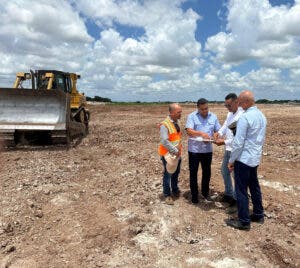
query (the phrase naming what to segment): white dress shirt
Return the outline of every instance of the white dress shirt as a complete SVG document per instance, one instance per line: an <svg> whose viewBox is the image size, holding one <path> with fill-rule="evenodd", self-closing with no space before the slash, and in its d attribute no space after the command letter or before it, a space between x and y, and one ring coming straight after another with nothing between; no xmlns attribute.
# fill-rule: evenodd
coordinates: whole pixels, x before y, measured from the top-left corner
<svg viewBox="0 0 300 268"><path fill-rule="evenodd" d="M219 135L224 136L226 136L225 137L224 144L225 142L226 151L232 151L232 144L234 136L233 133L228 127L230 125L234 122L236 122L244 112L244 110L240 107L239 106L237 110L234 114L233 112L228 112L227 117L224 123L219 131L218 130Z"/></svg>

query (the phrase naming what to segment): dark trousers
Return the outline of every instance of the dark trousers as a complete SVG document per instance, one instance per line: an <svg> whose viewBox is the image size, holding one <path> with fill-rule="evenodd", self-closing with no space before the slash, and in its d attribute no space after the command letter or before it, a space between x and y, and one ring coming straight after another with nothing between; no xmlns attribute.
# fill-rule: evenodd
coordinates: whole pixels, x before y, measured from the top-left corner
<svg viewBox="0 0 300 268"><path fill-rule="evenodd" d="M239 161L235 161L234 166L235 180L236 198L237 196L238 215L239 219L242 224L250 224L249 209L248 191L247 193L248 186L250 191L253 208L253 215L258 218L264 217L264 213L262 203L262 196L260 187L257 176L257 167L251 167Z"/></svg>
<svg viewBox="0 0 300 268"><path fill-rule="evenodd" d="M201 191L202 195L206 198L208 197L209 193L209 185L211 174L211 172L212 152L208 153L198 153L188 152L189 156L189 160L190 180L190 188L192 197L192 201L197 201L198 199L198 184L197 177L199 165L200 162L201 164L202 172Z"/></svg>

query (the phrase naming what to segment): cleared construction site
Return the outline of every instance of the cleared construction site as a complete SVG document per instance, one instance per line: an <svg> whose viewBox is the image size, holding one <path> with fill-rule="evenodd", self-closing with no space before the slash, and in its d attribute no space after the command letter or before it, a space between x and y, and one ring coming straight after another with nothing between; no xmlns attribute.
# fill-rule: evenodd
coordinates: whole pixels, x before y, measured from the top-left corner
<svg viewBox="0 0 300 268"><path fill-rule="evenodd" d="M228 216L224 204L217 202L208 205L200 201L198 205L191 205L189 191L189 176L187 152L187 136L183 137L183 160L179 183L182 193L173 206L166 205L162 200L162 165L157 152L159 137L157 125L169 111L167 105L120 105L86 104L91 114L89 125L89 134L80 139L73 139L68 147L54 144L38 145L17 145L5 149L0 153L1 168L0 179L1 183L0 246L0 267L220 267L299 267L299 196L300 192L299 177L299 124L295 124L299 119L300 107L296 105L258 105L268 119L267 137L263 155L263 159L258 171L262 191L265 210L265 223L261 225L253 223L249 232L244 232L227 227L224 221ZM218 195L224 191L224 187L220 169L224 148L215 146L212 165L211 194ZM223 105L210 105L210 110L218 115L220 122L224 121L227 112ZM186 116L195 109L195 104L184 105L181 126L184 127Z"/></svg>

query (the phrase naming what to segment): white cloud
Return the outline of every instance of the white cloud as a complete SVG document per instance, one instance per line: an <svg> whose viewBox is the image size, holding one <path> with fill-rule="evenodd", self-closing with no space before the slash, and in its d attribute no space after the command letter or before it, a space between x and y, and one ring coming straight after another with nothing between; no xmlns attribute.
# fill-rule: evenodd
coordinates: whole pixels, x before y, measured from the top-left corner
<svg viewBox="0 0 300 268"><path fill-rule="evenodd" d="M299 84L300 82L300 68L298 69L291 69L290 72L290 76L292 80L297 81L298 81Z"/></svg>
<svg viewBox="0 0 300 268"><path fill-rule="evenodd" d="M55 1L17 1L13 0L5 3L5 5L2 3L0 18L2 22L0 28L1 38L13 41L13 45L22 50L26 44L22 44L22 41L34 41L36 44L45 46L56 45L67 42L71 43L84 42L89 42L93 40L86 32L85 26L79 17L65 1L53 0Z"/></svg>
<svg viewBox="0 0 300 268"><path fill-rule="evenodd" d="M94 81L94 88L105 88L111 83L115 84L114 91L118 94L126 89L126 91L134 89L133 95L139 91L143 93L155 90L154 95L158 92L181 85L180 80L184 77L192 74L197 71L200 65L200 57L201 45L195 40L196 22L201 17L191 10L184 11L179 7L180 1L167 0L163 1L122 1L118 2L106 1L99 1L95 4L94 1L76 1L76 6L86 16L96 21L107 29L102 31L100 39L96 41L94 48L90 53L94 60L93 64L82 67L85 73L88 69L90 73L95 68L105 74L106 78L100 81ZM144 30L144 35L137 39L122 37L118 32L114 22L133 26L140 27ZM162 80L168 81L156 81L158 77ZM114 82L109 78L114 77Z"/></svg>
<svg viewBox="0 0 300 268"><path fill-rule="evenodd" d="M141 1L129 0L119 1L101 0L97 1L89 0L76 0L72 1L77 8L88 17L93 19L98 22L98 24L104 27L113 27L114 21L124 25L128 25L142 27L149 25L149 28L155 22L161 21L160 27L164 25L164 20L174 20L181 12L180 8L173 9L177 7L184 1L178 0L151 0Z"/></svg>
<svg viewBox="0 0 300 268"><path fill-rule="evenodd" d="M254 86L259 87L269 87L279 85L281 80L280 77L281 72L280 69L275 69L263 68L256 71L252 71L247 74L244 78L250 83Z"/></svg>
<svg viewBox="0 0 300 268"><path fill-rule="evenodd" d="M221 74L226 71L223 76L218 76L218 83L229 86L252 89L265 98L285 98L293 94L297 94L299 99L299 91L300 85L297 76L297 71L300 67L300 1L296 0L293 6L282 5L272 7L268 0L230 0L228 4L228 15L227 19L226 32L221 32L208 38L205 47L206 51L211 53L211 58L215 66L225 66L229 64L230 68L219 68ZM248 61L249 59L258 63L255 69L243 75L237 74L229 70L233 65L238 69L239 65ZM284 75L282 69L290 70L290 76Z"/></svg>
<svg viewBox="0 0 300 268"><path fill-rule="evenodd" d="M115 46L111 43L111 54L119 59L120 65L124 64L129 66L146 65L153 65L171 67L184 66L191 65L193 59L199 57L201 48L200 44L195 40L194 33L196 29L196 21L199 17L193 11L189 10L185 13L170 1L145 1L144 6L134 1L128 1L122 2L118 5L114 3L114 7L110 12L105 10L111 5L105 5L105 1L100 1L97 6L97 10L101 10L100 14L96 12L91 15L94 20L102 19L103 14L109 13L108 17L117 22L143 27L145 31L145 35L139 40L135 40L130 38L123 40L119 46ZM84 4L85 10L95 9L91 1L82 1L80 6ZM101 34L101 38L99 42L106 42L105 35ZM109 35L112 31L110 29ZM86 15L90 14L89 11Z"/></svg>
<svg viewBox="0 0 300 268"><path fill-rule="evenodd" d="M14 73L21 70L25 71L30 68L65 68L73 70L77 70L80 64L76 59L81 56L87 48L87 44L92 42L93 38L88 35L84 23L79 16L66 1L59 0L47 1L32 1L34 0L22 1L12 0L10 1L2 1L0 4L0 18L1 22L0 29L0 50L4 55L8 55L5 66L1 65L0 70L1 74L7 72Z"/></svg>
<svg viewBox="0 0 300 268"><path fill-rule="evenodd" d="M229 2L226 32L221 32L207 39L205 51L201 51L201 45L195 38L197 23L202 17L191 9L183 11L180 5L187 0L147 0L143 1L131 0L118 1L114 0L55 0L51 1L12 0L0 2L0 56L1 60L0 73L1 86L10 86L14 78L12 74L30 69L45 68L79 72L83 76L78 85L90 96L98 95L111 98L115 100L146 100L150 101L165 100L195 100L202 96L212 100L223 99L227 92L233 91L237 93L244 88L250 88L262 96L268 96L271 87L273 93L272 97L284 96L283 89L294 94L299 88L300 51L299 38L300 0L292 7L282 6L272 7L267 0L233 0ZM239 64L250 59L258 60L259 64L250 72L242 74L238 70ZM88 20L99 26L99 39L91 38L85 25ZM130 27L137 30L139 36L126 36L123 31ZM287 69L285 77L281 68Z"/></svg>
<svg viewBox="0 0 300 268"><path fill-rule="evenodd" d="M227 29L228 33L221 32L214 36L208 38L206 45L206 49L216 53L218 60L230 63L238 63L248 59L253 59L260 60L261 64L269 67L280 68L284 58L284 68L294 68L299 66L299 60L293 59L300 54L299 41L300 43L300 1L296 1L295 6L289 7L284 5L272 7L267 0L231 0L228 7L229 9Z"/></svg>

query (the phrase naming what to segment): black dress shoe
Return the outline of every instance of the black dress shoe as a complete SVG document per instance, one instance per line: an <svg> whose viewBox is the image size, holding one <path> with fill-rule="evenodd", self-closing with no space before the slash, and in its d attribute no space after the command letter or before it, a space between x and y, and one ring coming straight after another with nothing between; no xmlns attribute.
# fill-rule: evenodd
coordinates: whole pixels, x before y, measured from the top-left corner
<svg viewBox="0 0 300 268"><path fill-rule="evenodd" d="M193 204L198 204L199 203L199 199L196 197L192 197L192 200L191 200Z"/></svg>
<svg viewBox="0 0 300 268"><path fill-rule="evenodd" d="M238 220L230 219L229 219L225 220L225 221L227 225L232 227L236 229L248 231L250 230L250 224L243 224Z"/></svg>
<svg viewBox="0 0 300 268"><path fill-rule="evenodd" d="M230 206L237 206L237 201L235 199L231 198L232 199L228 202Z"/></svg>
<svg viewBox="0 0 300 268"><path fill-rule="evenodd" d="M225 203L230 203L231 202L233 198L232 197L227 195L223 195L221 199L220 198L220 202Z"/></svg>
<svg viewBox="0 0 300 268"><path fill-rule="evenodd" d="M251 214L253 215L250 215L250 218L252 222L257 222L255 223L263 224L264 222L264 217L259 217L255 215Z"/></svg>

